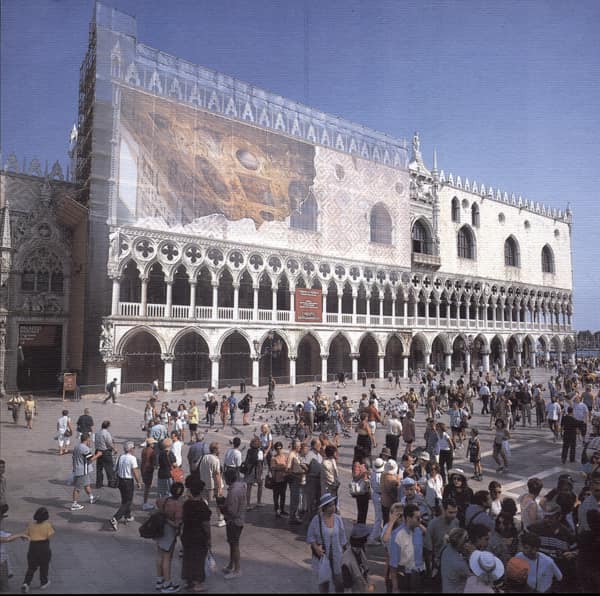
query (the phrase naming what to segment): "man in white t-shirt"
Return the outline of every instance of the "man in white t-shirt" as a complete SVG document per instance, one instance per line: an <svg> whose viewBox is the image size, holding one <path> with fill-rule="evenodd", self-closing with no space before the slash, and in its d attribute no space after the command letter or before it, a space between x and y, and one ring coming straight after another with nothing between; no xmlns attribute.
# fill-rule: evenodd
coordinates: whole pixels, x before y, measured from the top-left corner
<svg viewBox="0 0 600 596"><path fill-rule="evenodd" d="M545 593L550 591L554 580L561 581L563 576L560 570L551 557L539 552L541 542L540 537L536 534L530 532L522 534L521 541L522 551L516 554L516 557L523 559L529 564L529 572L527 580L528 586L534 591L538 593Z"/></svg>
<svg viewBox="0 0 600 596"><path fill-rule="evenodd" d="M129 440L124 447L124 453L118 457L116 468L116 473L118 481L118 486L121 498L121 506L109 522L114 531L118 531L118 523L121 518L126 522L135 521L131 513L131 508L134 496L134 478L138 489L142 488L141 478L136 457L132 454L135 446L133 442Z"/></svg>
<svg viewBox="0 0 600 596"><path fill-rule="evenodd" d="M553 433L555 442L558 438L559 434L559 422L561 410L560 405L557 401L556 397L553 396L550 403L547 406L547 418L550 429Z"/></svg>
<svg viewBox="0 0 600 596"><path fill-rule="evenodd" d="M203 457L198 468L200 477L205 486L202 492L202 497L206 500L209 505L222 495L223 489L223 484L219 456L219 447L218 443L214 442L209 444L209 453ZM222 527L226 525L223 514L217 507L217 515L218 519L217 526Z"/></svg>

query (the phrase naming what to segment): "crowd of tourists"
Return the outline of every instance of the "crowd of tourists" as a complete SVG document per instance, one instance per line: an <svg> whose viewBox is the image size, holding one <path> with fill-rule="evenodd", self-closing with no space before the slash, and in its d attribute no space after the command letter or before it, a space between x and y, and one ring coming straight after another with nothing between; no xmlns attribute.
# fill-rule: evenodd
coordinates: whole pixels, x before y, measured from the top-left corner
<svg viewBox="0 0 600 596"><path fill-rule="evenodd" d="M75 423L64 409L56 424L59 455L67 453L73 437L73 513L86 507L79 500L83 489L91 506L97 499L92 490L107 486L119 489L121 504L106 526L118 533L120 524L133 522L132 506L136 487L144 492L142 508L161 527L146 534L157 542L156 589L164 593L207 590L206 575L216 570L210 547L216 528L223 528L229 547L229 562L221 571L227 581L242 577L240 541L248 512L260 508L305 537L311 551L314 579L320 592L371 591L375 588L369 574L370 559L382 546L385 552L384 582L387 592L506 592L599 591L600 571L591 561L600 543L600 392L593 372L599 364L587 361L574 368L556 367L547 385L533 383L526 369L472 371L457 378L431 369L411 372L414 382L407 392L385 399L372 383L357 404L343 395L326 396L320 387L293 408L295 437L284 446L265 421L246 444L236 435L225 448L207 435L218 423L234 427L237 411L247 425L252 395L237 398L234 390L219 397L212 387L203 397L204 411L192 399L172 409L169 402L159 402L157 389L145 405L140 459L135 455L139 446L130 440L117 450L108 418L97 429L88 407ZM560 474L556 486L544 487L543 479L529 478L526 491L516 499L503 495L502 478L517 467L511 460L510 445L513 434L534 425L561 443L561 462L574 462L578 445L583 488L576 493L574 474ZM30 541L29 566L21 590L27 592L38 567L43 587L48 585L49 539L54 531L43 507L34 514L34 524L21 534L0 533L0 571L6 575L6 543L19 537ZM350 483L342 483L337 451L349 435L354 443ZM475 418L491 430L494 470L484 470L480 430L474 423ZM356 512L349 533L339 512L352 502ZM181 578L172 577L172 558L182 556ZM330 422L322 433L315 420L324 415ZM425 433L416 433L415 419L425 419ZM496 479L482 485L484 472ZM457 453L468 465L454 465ZM366 522L371 507L373 524Z"/></svg>

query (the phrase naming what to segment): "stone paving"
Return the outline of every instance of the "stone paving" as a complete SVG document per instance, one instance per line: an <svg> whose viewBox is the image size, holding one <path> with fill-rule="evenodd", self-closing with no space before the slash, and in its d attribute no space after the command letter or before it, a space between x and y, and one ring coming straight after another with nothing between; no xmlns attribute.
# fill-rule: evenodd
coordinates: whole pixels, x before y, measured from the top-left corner
<svg viewBox="0 0 600 596"><path fill-rule="evenodd" d="M74 421L88 406L98 429L103 419L111 419L113 436L120 445L129 438L141 443L140 425L147 395L139 393L120 396L117 404L102 404L103 395L87 396L78 402L63 402L57 397L40 398L33 431L25 430L22 412L19 425L13 424L5 403L0 410L0 457L6 460L7 498L10 506L9 517L3 521L3 528L13 532L22 531L38 506L47 506L57 534L53 537L49 593L154 593L155 549L154 541L141 539L138 532L139 523L147 514L141 511L142 491L136 491L133 513L137 519L113 532L107 522L119 505L119 490L104 488L94 492L101 500L92 505L82 498L85 509L75 512L70 511L72 487L67 484L71 469L71 455L59 457L55 439L56 422L64 406ZM284 593L317 591L310 567L310 552L302 529L290 529L285 519L275 519L270 491L264 491L265 506L247 513L246 525L241 538L242 578L226 581L220 571L206 581L209 591L226 593L259 592ZM560 443L554 443L549 429L524 428L519 424L511 436L512 455L509 474L495 474L496 465L491 456L491 433L488 429L488 417L480 416L481 402L476 400L472 424L479 428L482 442L484 475L483 482L468 481L475 490L486 487L491 479L498 479L503 485L504 493L515 497L525 492L527 479L535 475L544 479L543 494L554 485L559 474L568 470L576 480L576 492L583 486L578 464L560 465ZM205 434L220 443L222 456L237 428L241 433L242 445L246 445L262 421L292 416L281 409L267 414L257 414L250 426L241 426L241 412L236 412L236 427L222 429L220 424ZM347 490L355 433L342 441L339 463L342 479L340 507L349 532L356 515L356 505ZM10 590L19 591L26 568L26 544L18 541L8 545L15 575L10 581ZM276 401L283 407L306 398L315 386L307 384L293 387L277 386ZM367 547L375 591L383 592L383 547ZM224 528L212 527L213 550L220 570L229 560ZM363 390L361 383L349 383L345 389L329 383L322 385L324 393L330 396L336 391L357 403ZM182 399L202 401L200 389L160 395L174 405ZM375 384L383 402L395 396L398 391L389 388L387 381L375 380ZM454 466L463 468L469 478L472 474L472 465L466 461L464 448L456 451ZM424 407L417 410L417 445L423 445ZM249 388L255 397L254 403L264 403L267 390ZM175 555L173 563L173 578L179 578L181 560ZM534 380L545 381L550 374L538 368L534 373ZM385 430L378 428L376 454L384 442ZM36 591L40 583L37 574L31 588ZM372 522L372 505L367 521Z"/></svg>

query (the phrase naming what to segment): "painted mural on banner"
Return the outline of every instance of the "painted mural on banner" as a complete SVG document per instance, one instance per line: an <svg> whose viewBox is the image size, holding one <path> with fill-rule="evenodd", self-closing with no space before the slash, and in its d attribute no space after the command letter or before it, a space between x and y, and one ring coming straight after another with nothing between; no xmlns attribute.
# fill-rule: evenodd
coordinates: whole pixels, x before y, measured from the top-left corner
<svg viewBox="0 0 600 596"><path fill-rule="evenodd" d="M318 289L297 288L295 291L295 313L297 322L305 322L318 323L322 322L322 301L323 299L322 290Z"/></svg>

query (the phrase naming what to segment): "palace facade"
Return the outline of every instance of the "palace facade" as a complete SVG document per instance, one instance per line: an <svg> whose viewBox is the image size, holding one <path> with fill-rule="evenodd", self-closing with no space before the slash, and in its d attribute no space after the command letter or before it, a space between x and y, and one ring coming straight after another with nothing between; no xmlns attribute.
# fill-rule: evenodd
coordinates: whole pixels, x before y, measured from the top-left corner
<svg viewBox="0 0 600 596"><path fill-rule="evenodd" d="M323 382L343 372L355 379L363 369L372 377L384 377L390 370L402 373L432 364L445 369L518 365L535 366L537 359L573 360L571 212L542 205L439 170L435 158L426 166L417 132L410 142L395 139L149 47L137 40L135 19L98 3L90 30L88 51L81 68L79 119L74 153L76 182L89 213L88 281L85 298L84 372L88 385L116 377L124 388L159 378L167 391L192 386L237 384L242 377L254 385L264 384L270 374L280 383Z"/></svg>

